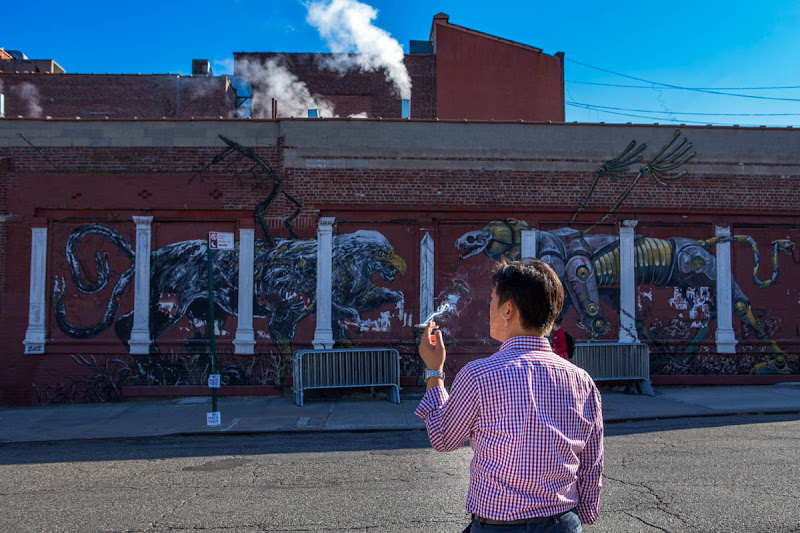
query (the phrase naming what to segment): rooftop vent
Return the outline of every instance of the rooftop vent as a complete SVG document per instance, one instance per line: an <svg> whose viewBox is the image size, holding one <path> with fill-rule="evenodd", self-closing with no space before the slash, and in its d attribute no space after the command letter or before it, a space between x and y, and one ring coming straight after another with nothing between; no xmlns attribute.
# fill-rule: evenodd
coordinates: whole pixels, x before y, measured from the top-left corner
<svg viewBox="0 0 800 533"><path fill-rule="evenodd" d="M401 118L408 119L410 118L410 99L403 99L402 102L401 114Z"/></svg>
<svg viewBox="0 0 800 533"><path fill-rule="evenodd" d="M213 76L212 70L210 66L210 61L205 59L192 59L192 76L207 77Z"/></svg>
<svg viewBox="0 0 800 533"><path fill-rule="evenodd" d="M409 40L409 54L433 54L433 44L431 41Z"/></svg>
<svg viewBox="0 0 800 533"><path fill-rule="evenodd" d="M12 58L19 60L17 61L22 61L30 59L22 52L17 50L6 50L7 53L12 56Z"/></svg>

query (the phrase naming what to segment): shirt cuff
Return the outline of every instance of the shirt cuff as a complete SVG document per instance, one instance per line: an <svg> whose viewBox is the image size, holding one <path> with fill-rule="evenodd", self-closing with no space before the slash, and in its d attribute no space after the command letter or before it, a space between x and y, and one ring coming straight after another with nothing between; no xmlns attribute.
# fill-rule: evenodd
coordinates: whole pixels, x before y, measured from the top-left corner
<svg viewBox="0 0 800 533"><path fill-rule="evenodd" d="M433 411L442 407L449 397L447 391L442 386L435 386L428 389L414 413L417 416L424 420Z"/></svg>
<svg viewBox="0 0 800 533"><path fill-rule="evenodd" d="M596 508L591 506L579 504L575 509L582 523L589 525L594 524L599 514Z"/></svg>

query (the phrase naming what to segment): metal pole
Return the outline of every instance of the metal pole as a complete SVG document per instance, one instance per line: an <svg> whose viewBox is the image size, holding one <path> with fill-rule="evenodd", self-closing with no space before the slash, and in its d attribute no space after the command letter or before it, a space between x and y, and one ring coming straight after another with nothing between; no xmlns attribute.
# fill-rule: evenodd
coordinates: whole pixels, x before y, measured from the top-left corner
<svg viewBox="0 0 800 533"><path fill-rule="evenodd" d="M208 295L209 307L207 327L208 327L210 358L211 356L211 374L217 374L217 368L215 350L215 337L214 300L212 255L210 243L210 234L207 238L207 258L208 280ZM217 412L217 391L215 387L212 387L212 412Z"/></svg>

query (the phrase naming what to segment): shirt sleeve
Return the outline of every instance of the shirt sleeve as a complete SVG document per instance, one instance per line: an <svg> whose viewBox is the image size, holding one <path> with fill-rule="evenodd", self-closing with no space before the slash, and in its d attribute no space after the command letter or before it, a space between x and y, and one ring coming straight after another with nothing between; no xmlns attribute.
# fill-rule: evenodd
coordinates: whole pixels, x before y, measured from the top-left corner
<svg viewBox="0 0 800 533"><path fill-rule="evenodd" d="M602 477L604 457L604 450L603 437L604 431L600 392L593 386L594 421L594 425L587 439L586 445L581 453L577 476L578 504L576 510L583 524L593 524L598 517L599 509L599 500L602 487Z"/></svg>
<svg viewBox="0 0 800 533"><path fill-rule="evenodd" d="M442 387L433 387L427 391L415 413L419 417L424 419L431 444L434 449L441 452L453 451L461 447L468 440L477 421L480 408L478 390L476 382L466 366L462 371L457 374L452 386L450 394Z"/></svg>

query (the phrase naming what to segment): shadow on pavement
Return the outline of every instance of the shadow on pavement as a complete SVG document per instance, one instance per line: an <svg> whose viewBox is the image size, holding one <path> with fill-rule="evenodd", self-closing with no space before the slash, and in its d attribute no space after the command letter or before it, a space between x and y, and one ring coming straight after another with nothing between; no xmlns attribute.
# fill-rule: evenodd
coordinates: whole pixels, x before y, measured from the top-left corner
<svg viewBox="0 0 800 533"><path fill-rule="evenodd" d="M64 462L132 460L146 460L189 457L257 455L300 453L350 452L359 451L376 454L395 455L425 453L431 450L427 434L423 429L403 431L244 434L218 434L160 437L103 439L35 442L0 444L0 465Z"/></svg>
<svg viewBox="0 0 800 533"><path fill-rule="evenodd" d="M606 422L605 427L605 437L613 436L666 431L719 427L725 426L783 422L800 420L800 413L788 413L784 414L741 414L714 416L700 416L673 418L652 419L639 421L624 421Z"/></svg>

